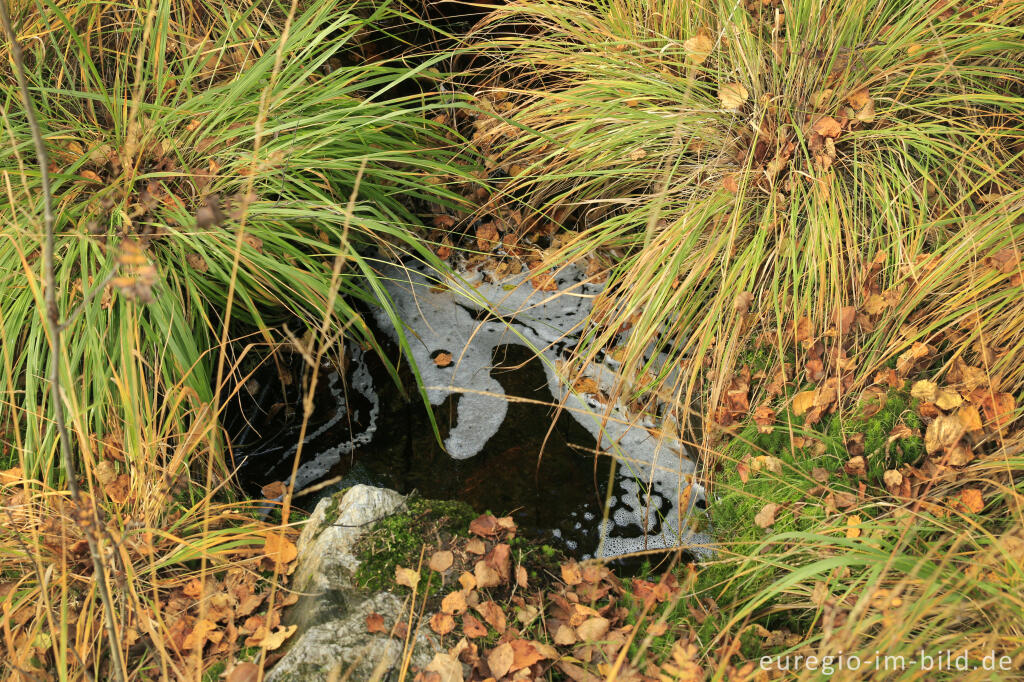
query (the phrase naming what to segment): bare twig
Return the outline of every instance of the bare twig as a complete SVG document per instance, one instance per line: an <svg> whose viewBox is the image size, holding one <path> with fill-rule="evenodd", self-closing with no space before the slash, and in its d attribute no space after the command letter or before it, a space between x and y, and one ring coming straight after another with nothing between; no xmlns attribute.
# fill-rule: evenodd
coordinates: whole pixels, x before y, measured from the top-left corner
<svg viewBox="0 0 1024 682"><path fill-rule="evenodd" d="M55 244L51 186L49 176L47 151L35 112L24 68L23 53L12 25L7 0L0 0L0 19L10 44L10 52L28 122L33 139L40 171L44 224L43 267L44 287L44 317L49 337L51 398L53 405L54 421L58 434L63 468L78 520L83 525L94 569L94 576L102 603L114 677L121 682L126 679L119 637L117 632L110 592L100 549L98 531L102 528L96 507L83 504L70 442L70 437L65 420L60 379L60 338L62 327L56 301L56 277L54 267Z"/></svg>

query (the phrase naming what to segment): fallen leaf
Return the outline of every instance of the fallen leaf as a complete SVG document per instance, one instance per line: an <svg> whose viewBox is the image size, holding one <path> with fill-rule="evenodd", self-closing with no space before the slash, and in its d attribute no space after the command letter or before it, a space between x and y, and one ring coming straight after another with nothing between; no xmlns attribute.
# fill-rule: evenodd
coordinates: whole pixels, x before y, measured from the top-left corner
<svg viewBox="0 0 1024 682"><path fill-rule="evenodd" d="M860 529L861 519L859 515L851 515L846 518L846 526L847 524L846 535L847 538L858 538L861 534L861 527Z"/></svg>
<svg viewBox="0 0 1024 682"><path fill-rule="evenodd" d="M750 459L750 466L753 471L757 472L762 471L766 471L777 474L782 474L783 464L782 460L774 456L768 455L760 455Z"/></svg>
<svg viewBox="0 0 1024 682"><path fill-rule="evenodd" d="M264 485L261 489L261 494L265 499L273 500L283 497L285 490L285 486L283 482L279 481L275 481Z"/></svg>
<svg viewBox="0 0 1024 682"><path fill-rule="evenodd" d="M442 550L434 553L431 557L429 563L430 569L440 573L447 571L453 564L454 560L454 556L452 552L447 550Z"/></svg>
<svg viewBox="0 0 1024 682"><path fill-rule="evenodd" d="M862 122L873 122L875 118L875 106L874 101L870 96L868 88L862 88L848 95L847 100L854 114L855 119Z"/></svg>
<svg viewBox="0 0 1024 682"><path fill-rule="evenodd" d="M476 580L474 576L467 571L462 573L459 578L459 581L462 586L463 591L467 592L474 589L476 586Z"/></svg>
<svg viewBox="0 0 1024 682"><path fill-rule="evenodd" d="M268 532L265 537L264 553L266 557L275 563L279 568L284 566L291 562L296 558L298 553L295 544L282 534L278 533Z"/></svg>
<svg viewBox="0 0 1024 682"><path fill-rule="evenodd" d="M484 561L499 574L501 584L508 583L510 579L511 561L510 562L511 550L509 544L501 543L494 546L494 548L485 556Z"/></svg>
<svg viewBox="0 0 1024 682"><path fill-rule="evenodd" d="M438 612L433 615L430 620L430 626L433 631L439 635L445 635L451 632L455 627L455 623L454 619L450 613Z"/></svg>
<svg viewBox="0 0 1024 682"><path fill-rule="evenodd" d="M401 565L396 565L395 572L395 579L397 584L405 586L411 589L415 589L420 579L420 575L418 571L400 566Z"/></svg>
<svg viewBox="0 0 1024 682"><path fill-rule="evenodd" d="M499 679L505 676L510 670L514 660L515 654L511 644L505 642L494 648L487 656L487 664L491 674L494 678Z"/></svg>
<svg viewBox="0 0 1024 682"><path fill-rule="evenodd" d="M385 625L383 615L374 612L367 615L365 620L367 632L370 633L386 633L387 629Z"/></svg>
<svg viewBox="0 0 1024 682"><path fill-rule="evenodd" d="M981 416L977 408L972 405L965 404L960 407L956 414L957 417L967 432L974 434L982 432L983 426Z"/></svg>
<svg viewBox="0 0 1024 682"><path fill-rule="evenodd" d="M698 29L696 35L684 41L683 46L687 54L687 60L693 64L700 65L704 63L710 55L714 47L714 43L707 30L702 27Z"/></svg>
<svg viewBox="0 0 1024 682"><path fill-rule="evenodd" d="M128 499L131 489L131 478L129 474L125 473L120 475L112 482L103 487L104 492L110 500L118 504L124 504Z"/></svg>
<svg viewBox="0 0 1024 682"><path fill-rule="evenodd" d="M237 662L227 673L225 680L227 682L257 682L260 672L260 666L251 662L246 661L244 662Z"/></svg>
<svg viewBox="0 0 1024 682"><path fill-rule="evenodd" d="M777 512L780 507L777 503L766 503L756 515L754 521L757 526L763 529L765 529L773 525L775 521L775 517Z"/></svg>
<svg viewBox="0 0 1024 682"><path fill-rule="evenodd" d="M477 247L481 252L491 252L500 241L500 237L494 222L488 221L479 225L475 231Z"/></svg>
<svg viewBox="0 0 1024 682"><path fill-rule="evenodd" d="M925 443L926 451L930 454L949 448L958 442L965 432L964 426L956 416L948 415L939 415L928 425L925 435Z"/></svg>
<svg viewBox="0 0 1024 682"><path fill-rule="evenodd" d="M574 560L569 561L560 566L562 580L568 585L572 586L580 584L583 581L582 574L579 564Z"/></svg>
<svg viewBox="0 0 1024 682"><path fill-rule="evenodd" d="M610 621L603 617L598 616L587 620L581 624L576 628L576 632L580 639L586 642L600 641L606 635L610 627Z"/></svg>
<svg viewBox="0 0 1024 682"><path fill-rule="evenodd" d="M482 540L478 538L471 538L466 543L465 547L466 551L473 554L482 555L486 552L486 546Z"/></svg>
<svg viewBox="0 0 1024 682"><path fill-rule="evenodd" d="M985 506L981 490L976 488L968 488L961 491L960 499L963 504L970 512L977 513L981 513Z"/></svg>
<svg viewBox="0 0 1024 682"><path fill-rule="evenodd" d="M474 569L474 576L476 584L479 588L487 588L499 586L503 582L500 574L485 560L481 560L476 562Z"/></svg>
<svg viewBox="0 0 1024 682"><path fill-rule="evenodd" d="M452 614L460 614L466 611L468 607L464 591L455 591L445 596L442 600L441 607L442 611Z"/></svg>
<svg viewBox="0 0 1024 682"><path fill-rule="evenodd" d="M510 668L510 672L514 672L521 669L529 667L546 657L532 642L522 639L518 639L510 642L514 655L513 661Z"/></svg>
<svg viewBox="0 0 1024 682"><path fill-rule="evenodd" d="M914 383L911 388L911 396L917 399L924 401L933 402L938 392L937 384L933 382L925 380L919 380Z"/></svg>
<svg viewBox="0 0 1024 682"><path fill-rule="evenodd" d="M499 634L504 634L506 627L506 620L503 610L493 601L479 603L475 608L489 625L496 630Z"/></svg>
<svg viewBox="0 0 1024 682"><path fill-rule="evenodd" d="M471 638L479 638L487 635L487 629L479 619L470 614L466 614L463 618L463 631L466 637Z"/></svg>
<svg viewBox="0 0 1024 682"><path fill-rule="evenodd" d="M528 588L528 576L527 571L522 565L518 565L515 572L516 584L521 588Z"/></svg>
<svg viewBox="0 0 1024 682"><path fill-rule="evenodd" d="M447 653L441 652L437 652L434 656L430 663L425 667L425 671L435 673L439 676L438 682L463 682L464 679L462 665L455 657Z"/></svg>
<svg viewBox="0 0 1024 682"><path fill-rule="evenodd" d="M274 650L278 648L297 630L298 626L294 625L284 626L280 627L273 632L266 635L258 644L261 648L268 650Z"/></svg>
<svg viewBox="0 0 1024 682"><path fill-rule="evenodd" d="M806 413L814 404L816 393L814 390L798 392L794 397L792 405L793 412L796 416L800 416Z"/></svg>
<svg viewBox="0 0 1024 682"><path fill-rule="evenodd" d="M839 136L842 130L840 124L832 116L822 116L816 120L812 127L814 131L823 137L831 138L835 138Z"/></svg>
<svg viewBox="0 0 1024 682"><path fill-rule="evenodd" d="M442 351L433 356L432 360L435 365L440 368L446 368L452 365L453 361L453 357L450 353Z"/></svg>
<svg viewBox="0 0 1024 682"><path fill-rule="evenodd" d="M196 621L191 630L184 640L183 647L190 650L202 649L205 644L210 633L218 628L216 623L208 619L201 619Z"/></svg>
<svg viewBox="0 0 1024 682"><path fill-rule="evenodd" d="M747 89L741 84L737 82L733 82L723 85L717 93L723 108L735 110L740 108L749 96Z"/></svg>
<svg viewBox="0 0 1024 682"><path fill-rule="evenodd" d="M469 526L469 531L479 536L486 538L496 537L500 529L497 518L489 514L484 514L474 519Z"/></svg>
<svg viewBox="0 0 1024 682"><path fill-rule="evenodd" d="M849 476L862 477L866 475L866 460L864 456L859 455L849 459L844 465L844 470Z"/></svg>
<svg viewBox="0 0 1024 682"><path fill-rule="evenodd" d="M563 623L559 623L553 636L553 640L557 645L564 646L568 646L576 643L578 640L574 629Z"/></svg>
<svg viewBox="0 0 1024 682"><path fill-rule="evenodd" d="M887 490L894 495L898 493L903 482L903 475L898 470L886 470L883 475L883 481Z"/></svg>

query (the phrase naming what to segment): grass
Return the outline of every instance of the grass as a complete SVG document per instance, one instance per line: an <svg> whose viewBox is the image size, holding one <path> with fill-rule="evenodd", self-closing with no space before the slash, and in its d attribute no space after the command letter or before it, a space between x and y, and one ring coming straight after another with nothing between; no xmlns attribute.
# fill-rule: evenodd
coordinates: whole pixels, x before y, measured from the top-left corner
<svg viewBox="0 0 1024 682"><path fill-rule="evenodd" d="M375 301L380 288L365 253L382 243L431 258L417 239L411 200L453 203L457 197L423 178L451 164L452 152L430 117L453 102L430 95L401 95L398 90L429 70L430 63L405 68L370 62L328 70L327 61L344 56L357 33L393 14L385 4L368 14L350 3L319 4L299 14L285 37L250 9L209 3L193 8L203 16L223 14L218 32L187 35L174 2L154 3L152 12L105 10L100 2L47 8L43 16L27 12L23 32L36 36L29 49L30 80L55 168L52 176L57 206L57 274L61 309L70 312L96 284L117 277L67 328L66 382L84 378L73 407L85 430L101 438L127 392L160 392L183 381L194 404L214 404L218 392L215 348L225 323L229 292L236 297L230 328L235 335L257 328L256 342L276 343L271 327L291 319L297 337L322 320L332 299L330 335L346 332L355 342L373 346L374 338L354 307L356 301ZM9 169L0 209L8 226L0 243L4 362L19 397L0 406L0 419L49 411L39 377L46 376L35 249L39 239L39 174L31 167L31 142L11 84L5 93L3 166ZM37 420L24 433L25 472L54 483L53 430ZM134 337L150 362L139 383L119 392L114 371L126 364L124 339ZM337 297L327 290L337 252L346 254ZM359 191L351 216L344 209L361 171ZM282 38L280 69L275 73L276 39ZM181 417L187 404L163 406ZM185 49L188 42L202 38L204 49Z"/></svg>
<svg viewBox="0 0 1024 682"><path fill-rule="evenodd" d="M491 11L460 48L474 68L455 75L477 100L474 112L440 69L452 54L384 60L366 39L416 21L388 2L252 3L155 0L144 8L83 0L47 0L13 7L51 166L56 217L58 309L70 321L62 337L63 396L93 523L70 503L57 453L43 308L41 175L3 42L0 87L0 359L2 363L0 587L7 678L114 679L92 570L82 547L88 533L101 543L129 679L200 679L263 642L287 596L288 502L276 524L258 522L253 503L236 499L217 417L222 401L257 356L310 333L318 359L354 342L380 350L359 312L365 304L388 304L373 263L399 253L432 261L437 243L478 251L472 220L486 212L519 211L521 227L553 221L561 230L544 260L598 262L608 279L570 373L607 348L624 362L618 398L688 436L702 460L718 542L714 558L680 578L688 592L652 610L633 602L628 617L639 633L662 621L665 631L626 648L634 671L673 660L716 680L753 675L761 656L842 654L864 660L966 651L974 664L993 651L1022 667L1021 409L1024 392L1021 252L1024 248L1024 5L976 1L939 6L922 0L743 2L728 0L521 0ZM421 533L437 524L432 504L420 519L398 519L378 530L363 578L379 588L399 562L419 556ZM979 420L956 444L933 442L946 418L969 419ZM458 231L443 236L423 228L420 218L454 212ZM258 600L247 614L222 609L224 598ZM911 668L871 672L874 679L914 679ZM793 677L817 678L806 665ZM979 669L959 678L991 678Z"/></svg>
<svg viewBox="0 0 1024 682"><path fill-rule="evenodd" d="M658 393L673 394L678 419L684 422L708 367L722 379L712 386L708 409L689 417L695 421L712 413L749 335L771 334L777 363L798 336L786 324L805 319L815 338L834 327L840 310L882 297L858 326L857 384L915 341L948 340L948 354L975 360L979 341L1008 349L989 369L1011 393L1021 389L1019 319L1011 310L1017 291L981 265L987 256L1020 243L1021 183L1021 56L1021 7L971 2L946 11L924 2L855 2L840 8L810 0L748 10L743 3L723 1L649 3L626 0L591 2L540 1L509 4L478 27L472 46L485 60L480 98L502 98L505 113L488 128L488 153L516 172L505 193L577 230L551 261L567 261L592 253L608 253L612 282L577 364L581 366L603 347L622 343L626 376L657 375L623 393L652 402ZM723 87L746 93L743 101L722 103ZM649 360L652 344L668 355L660 366ZM618 334L628 321L633 330L623 342Z"/></svg>

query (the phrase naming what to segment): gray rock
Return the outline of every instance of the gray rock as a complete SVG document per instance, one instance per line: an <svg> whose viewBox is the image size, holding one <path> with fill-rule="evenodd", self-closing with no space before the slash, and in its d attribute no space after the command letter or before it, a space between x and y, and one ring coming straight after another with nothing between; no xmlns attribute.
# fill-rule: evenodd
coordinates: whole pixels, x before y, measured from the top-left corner
<svg viewBox="0 0 1024 682"><path fill-rule="evenodd" d="M352 551L358 540L378 520L405 509L404 498L394 491L365 485L358 485L319 502L297 542L298 558L291 588L303 594L284 616L284 623L298 625L298 631L290 639L284 656L265 677L268 682L301 682L346 678L352 682L388 679L388 673L402 665L404 641L367 632L366 617L372 613L380 614L388 628L401 619L407 620L408 608L399 597L389 592L367 594L356 587L353 577L359 561ZM410 641L412 665L425 667L442 647L424 625Z"/></svg>

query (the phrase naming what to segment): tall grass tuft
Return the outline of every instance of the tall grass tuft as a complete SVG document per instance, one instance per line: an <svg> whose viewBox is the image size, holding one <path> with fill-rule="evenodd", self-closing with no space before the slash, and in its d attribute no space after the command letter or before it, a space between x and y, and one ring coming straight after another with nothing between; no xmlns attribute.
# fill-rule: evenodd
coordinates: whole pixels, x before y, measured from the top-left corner
<svg viewBox="0 0 1024 682"><path fill-rule="evenodd" d="M215 402L213 348L222 328L229 289L236 298L231 321L264 329L290 319L297 335L322 320L328 300L334 304L332 336L345 329L360 343L374 345L372 334L352 305L359 300L376 301L377 279L363 256L373 246L390 242L431 257L418 241L415 202L454 203L458 198L427 177L449 166L454 152L431 114L452 105L451 98L429 93L429 60L414 66L363 61L357 53L363 32L396 13L388 6L341 2L316 3L298 14L285 36L283 10L262 10L255 4L162 2L138 10L97 2L21 4L19 24L33 93L50 153L56 206L58 303L63 314L77 310L65 333L65 380L82 431L103 438L124 412L116 376L139 353L148 360L128 394L162 395L184 381L183 403L160 407L181 418L187 405ZM55 484L54 437L42 378L46 376L38 255L41 232L39 174L32 166L31 140L12 80L2 79L3 123L0 261L0 330L5 371L15 387L0 407L0 423L23 432L24 473ZM347 252L338 297L326 291L338 249ZM351 221L343 217L358 171L366 165ZM233 275L235 244L245 217L237 270ZM281 64L273 77L279 43Z"/></svg>
<svg viewBox="0 0 1024 682"><path fill-rule="evenodd" d="M494 154L517 171L507 193L578 230L558 254L563 260L607 251L612 269L609 295L597 308L604 316L579 357L581 365L626 327L633 329L621 352L627 376L657 375L629 390L631 399L673 394L680 409L690 408L709 369L717 379L701 417L713 417L746 340L764 334L780 362L795 341L835 336L844 308L870 306L854 327L861 351L851 361L861 385L880 365L918 341L942 345L953 355L979 366L986 346L1002 349L989 366L1000 390L1015 392L1024 387L1019 283L988 266L985 259L1007 249L1019 255L1024 237L1024 130L1019 113L1024 105L1024 8L1014 3L973 2L939 6L921 1L830 3L813 0L761 3L709 0L668 2L532 0L511 3L477 26L473 46L491 90L508 103L500 123L493 128ZM668 355L661 367L648 361L652 344Z"/></svg>

